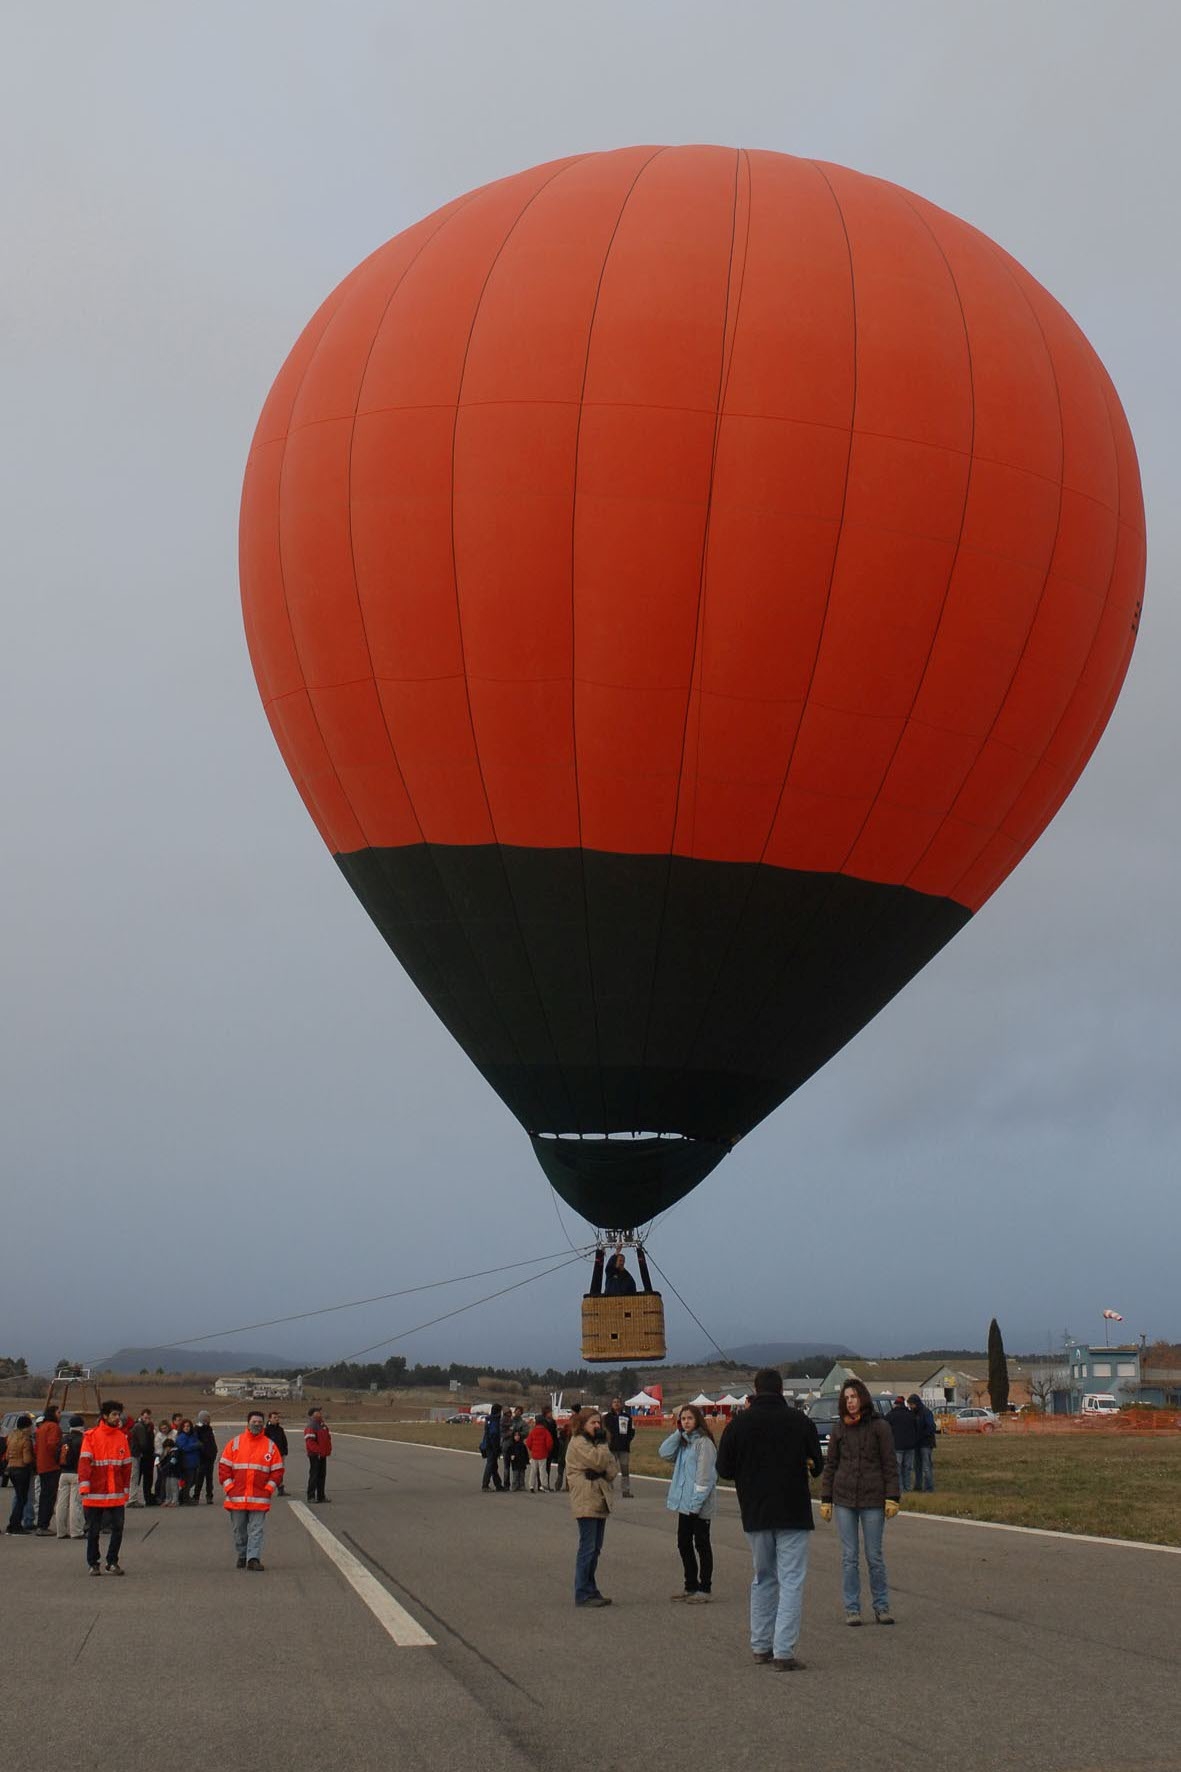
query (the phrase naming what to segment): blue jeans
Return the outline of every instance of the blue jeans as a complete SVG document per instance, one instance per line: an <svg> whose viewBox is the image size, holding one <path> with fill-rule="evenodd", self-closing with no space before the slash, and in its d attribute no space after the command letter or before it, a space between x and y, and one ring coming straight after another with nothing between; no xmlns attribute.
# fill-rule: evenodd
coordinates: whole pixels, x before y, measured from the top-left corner
<svg viewBox="0 0 1181 1772"><path fill-rule="evenodd" d="M916 1451L912 1448L905 1450L896 1450L896 1457L901 1491L904 1493L914 1488Z"/></svg>
<svg viewBox="0 0 1181 1772"><path fill-rule="evenodd" d="M844 1608L847 1613L860 1613L860 1580L858 1534L859 1522L864 1541L865 1556L868 1567L873 1609L875 1613L889 1611L889 1599L887 1577L882 1547L885 1516L883 1508L850 1508L837 1505L834 1511L842 1548L842 1589Z"/></svg>
<svg viewBox="0 0 1181 1772"><path fill-rule="evenodd" d="M606 1517L578 1518L579 1540L575 1571L575 1604L581 1604L598 1595L596 1572L605 1532Z"/></svg>
<svg viewBox="0 0 1181 1772"><path fill-rule="evenodd" d="M266 1518L266 1510L235 1509L230 1512L236 1555L250 1559L261 1560Z"/></svg>
<svg viewBox="0 0 1181 1772"><path fill-rule="evenodd" d="M916 1452L916 1489L920 1492L934 1492L933 1463L933 1447L919 1447Z"/></svg>
<svg viewBox="0 0 1181 1772"><path fill-rule="evenodd" d="M751 1647L756 1654L772 1652L776 1658L785 1659L794 1654L799 1635L804 1583L807 1571L810 1531L803 1529L764 1529L745 1533L751 1549L754 1572L751 1588L750 1613Z"/></svg>

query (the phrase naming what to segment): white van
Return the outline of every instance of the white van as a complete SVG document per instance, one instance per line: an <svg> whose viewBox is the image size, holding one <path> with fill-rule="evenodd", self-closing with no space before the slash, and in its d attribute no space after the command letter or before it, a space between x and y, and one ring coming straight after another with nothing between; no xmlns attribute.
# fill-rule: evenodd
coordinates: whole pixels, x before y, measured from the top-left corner
<svg viewBox="0 0 1181 1772"><path fill-rule="evenodd" d="M1119 1412L1119 1405L1115 1397L1108 1393L1093 1393L1084 1395L1081 1402L1081 1413L1093 1415L1114 1414Z"/></svg>

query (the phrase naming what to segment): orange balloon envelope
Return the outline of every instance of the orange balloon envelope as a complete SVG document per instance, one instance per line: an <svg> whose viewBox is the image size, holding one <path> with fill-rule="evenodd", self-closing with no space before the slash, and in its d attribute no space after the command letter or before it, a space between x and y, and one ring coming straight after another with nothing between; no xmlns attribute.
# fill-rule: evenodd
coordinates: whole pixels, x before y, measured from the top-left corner
<svg viewBox="0 0 1181 1772"><path fill-rule="evenodd" d="M1019 264L972 227L899 187L843 168L765 151L639 147L552 162L469 193L387 242L339 285L308 325L276 379L253 440L242 499L241 574L247 635L265 709L288 767L324 840L401 963L520 1122L557 1190L596 1224L630 1229L679 1197L873 1016L985 902L1045 827L1078 777L1108 720L1134 645L1145 569L1143 512L1133 440L1109 376L1071 318Z"/></svg>

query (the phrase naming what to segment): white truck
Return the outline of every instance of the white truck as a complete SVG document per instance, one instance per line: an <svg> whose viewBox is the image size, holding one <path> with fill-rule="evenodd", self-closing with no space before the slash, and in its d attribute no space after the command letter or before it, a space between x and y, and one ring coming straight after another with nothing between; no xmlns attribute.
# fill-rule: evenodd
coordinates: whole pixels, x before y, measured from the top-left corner
<svg viewBox="0 0 1181 1772"><path fill-rule="evenodd" d="M1083 1395L1081 1403L1081 1413L1088 1415L1113 1415L1119 1412L1119 1405L1114 1395L1107 1393L1092 1393Z"/></svg>

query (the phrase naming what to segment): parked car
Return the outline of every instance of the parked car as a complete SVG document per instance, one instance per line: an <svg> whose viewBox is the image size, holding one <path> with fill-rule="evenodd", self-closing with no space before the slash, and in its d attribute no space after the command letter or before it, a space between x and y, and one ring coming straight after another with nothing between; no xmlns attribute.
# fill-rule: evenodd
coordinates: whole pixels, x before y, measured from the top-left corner
<svg viewBox="0 0 1181 1772"><path fill-rule="evenodd" d="M465 1412L451 1414L445 1418L445 1424L470 1424L473 1419L472 1414Z"/></svg>
<svg viewBox="0 0 1181 1772"><path fill-rule="evenodd" d="M956 1411L950 1420L957 1431L990 1431L996 1428L999 1418L991 1408L980 1406L969 1406Z"/></svg>
<svg viewBox="0 0 1181 1772"><path fill-rule="evenodd" d="M806 1412L817 1428L822 1452L826 1450L831 1427L839 1418L839 1395L820 1396L810 1405ZM874 1397L873 1401L876 1412L885 1419L894 1400L892 1395Z"/></svg>

